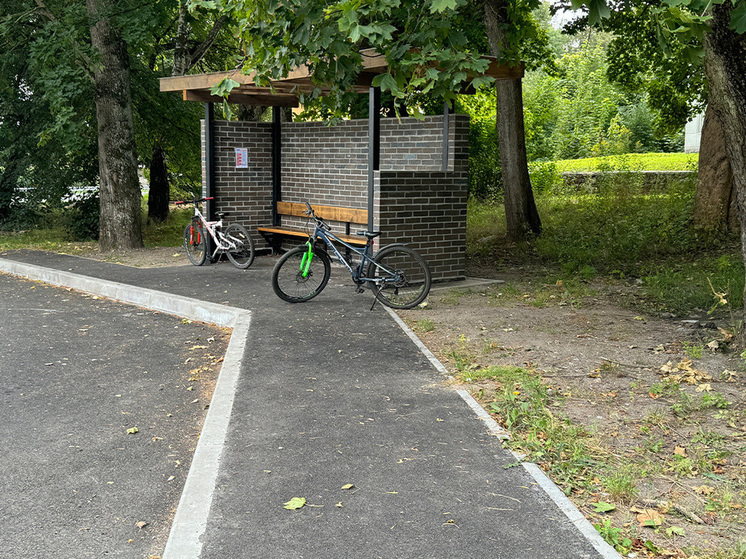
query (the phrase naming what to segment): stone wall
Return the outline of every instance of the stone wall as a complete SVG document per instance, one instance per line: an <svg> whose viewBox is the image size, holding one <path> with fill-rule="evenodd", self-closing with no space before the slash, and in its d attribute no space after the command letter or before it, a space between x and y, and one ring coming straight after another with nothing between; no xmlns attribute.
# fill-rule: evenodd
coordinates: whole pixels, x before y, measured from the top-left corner
<svg viewBox="0 0 746 559"><path fill-rule="evenodd" d="M619 177L629 177L640 181L641 189L646 192L665 190L672 184L683 180L691 180L696 178L696 172L691 171L596 171L594 172L562 172L562 178L566 185L576 188L595 191L603 179Z"/></svg>

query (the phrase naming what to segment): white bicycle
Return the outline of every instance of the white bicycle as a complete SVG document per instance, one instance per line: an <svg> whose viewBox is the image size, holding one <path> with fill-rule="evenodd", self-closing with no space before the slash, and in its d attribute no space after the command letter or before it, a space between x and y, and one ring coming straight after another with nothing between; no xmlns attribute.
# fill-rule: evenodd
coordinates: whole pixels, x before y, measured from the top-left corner
<svg viewBox="0 0 746 559"><path fill-rule="evenodd" d="M216 260L223 252L238 269L247 269L253 263L255 256L254 244L246 228L238 224L229 224L223 232L223 220L228 214L224 212L217 212L218 221L208 221L199 209L199 204L213 198L207 197L190 201L178 201L174 204L181 205L189 203L194 204L194 216L184 232L184 245L188 258L193 265L200 266L206 261L208 249L207 244L207 233L211 237L213 250L211 260Z"/></svg>

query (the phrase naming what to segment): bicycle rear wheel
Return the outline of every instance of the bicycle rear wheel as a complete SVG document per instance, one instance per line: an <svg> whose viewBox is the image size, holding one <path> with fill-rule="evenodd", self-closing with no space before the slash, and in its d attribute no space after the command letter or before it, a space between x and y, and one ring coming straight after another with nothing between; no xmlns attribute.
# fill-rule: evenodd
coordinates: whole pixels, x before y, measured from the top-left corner
<svg viewBox="0 0 746 559"><path fill-rule="evenodd" d="M404 245L392 245L383 248L376 254L368 269L368 277L376 279L375 296L380 302L392 308L399 309L407 309L415 307L425 300L429 292L431 284L431 276L429 268L426 262L418 253Z"/></svg>
<svg viewBox="0 0 746 559"><path fill-rule="evenodd" d="M306 273L301 270L301 265L307 252L307 246L302 246L291 250L282 256L273 269L272 278L272 285L275 292L281 299L291 303L306 302L320 293L326 286L331 274L331 263L328 255L323 251L314 252L313 257Z"/></svg>
<svg viewBox="0 0 746 559"><path fill-rule="evenodd" d="M255 251L253 242L247 230L242 226L238 224L230 224L225 231L225 235L238 246L234 249L232 249L227 252L228 259L239 269L247 269L253 263L255 255Z"/></svg>
<svg viewBox="0 0 746 559"><path fill-rule="evenodd" d="M193 265L200 266L206 261L206 241L203 227L198 223L192 222L186 226L184 233L184 245L188 258Z"/></svg>

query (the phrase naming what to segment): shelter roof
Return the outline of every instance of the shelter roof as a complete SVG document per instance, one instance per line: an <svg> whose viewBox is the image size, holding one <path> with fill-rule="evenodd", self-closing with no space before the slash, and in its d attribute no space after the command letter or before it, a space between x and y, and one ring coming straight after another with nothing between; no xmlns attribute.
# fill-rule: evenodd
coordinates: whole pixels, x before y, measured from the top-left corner
<svg viewBox="0 0 746 559"><path fill-rule="evenodd" d="M302 93L309 93L317 87L312 82L308 67L295 68L286 78L271 81L270 87L260 87L255 84L255 76L251 74L243 74L239 68L233 71L160 78L160 90L165 92L172 91L182 91L184 101L223 102L223 97L211 95L211 88L219 83L225 78L230 78L240 84L228 95L228 101L232 103L251 105L272 106L299 106L298 95ZM388 68L385 56L376 52L372 49L362 50L363 68L352 90L363 93L368 91L375 76L386 72ZM488 69L483 75L499 79L517 79L523 77L523 67L499 64L495 57L483 56L489 63Z"/></svg>

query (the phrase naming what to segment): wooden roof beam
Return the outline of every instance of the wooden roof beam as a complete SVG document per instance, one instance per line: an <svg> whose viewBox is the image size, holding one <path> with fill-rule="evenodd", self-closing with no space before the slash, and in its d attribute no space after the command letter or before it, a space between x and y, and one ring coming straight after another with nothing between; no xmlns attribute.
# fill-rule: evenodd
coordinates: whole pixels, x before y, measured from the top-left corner
<svg viewBox="0 0 746 559"><path fill-rule="evenodd" d="M265 94L254 94L230 93L226 102L245 105L271 106L290 107L298 107L300 104L298 98L294 95L263 93ZM220 96L212 95L207 91L183 90L183 99L186 101L191 101L221 103L226 99Z"/></svg>

